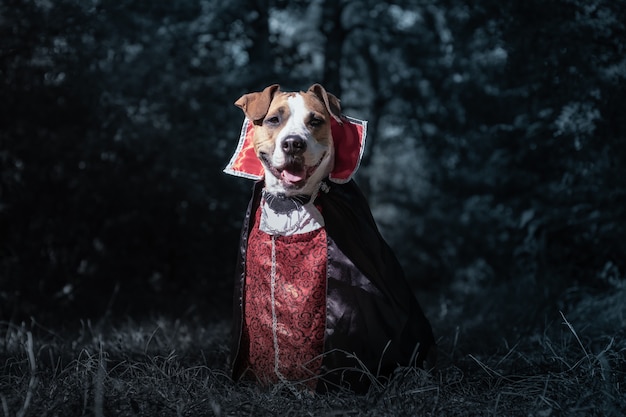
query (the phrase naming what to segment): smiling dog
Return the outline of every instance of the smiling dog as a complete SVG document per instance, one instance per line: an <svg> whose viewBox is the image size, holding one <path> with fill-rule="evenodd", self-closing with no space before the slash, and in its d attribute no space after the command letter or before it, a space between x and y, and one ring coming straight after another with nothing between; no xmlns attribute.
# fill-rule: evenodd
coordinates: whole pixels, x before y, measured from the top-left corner
<svg viewBox="0 0 626 417"><path fill-rule="evenodd" d="M225 172L257 180L243 224L236 278L231 362L234 379L253 379L264 385L288 381L322 392L338 386L347 386L356 391L365 391L374 378L385 379L399 366L433 366L435 343L431 328L405 279L400 265L378 230L364 196L351 178L358 167L364 144L367 123L341 115L340 101L316 83L305 92L282 92L277 84L258 92L246 94L234 103L242 109L246 117L238 148Z"/></svg>

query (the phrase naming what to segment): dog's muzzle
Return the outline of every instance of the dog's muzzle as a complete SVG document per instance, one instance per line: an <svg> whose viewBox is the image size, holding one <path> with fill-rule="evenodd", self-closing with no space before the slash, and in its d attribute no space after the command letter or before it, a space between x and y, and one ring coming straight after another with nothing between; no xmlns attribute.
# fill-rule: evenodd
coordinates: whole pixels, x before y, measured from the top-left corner
<svg viewBox="0 0 626 417"><path fill-rule="evenodd" d="M298 136L288 136L281 142L280 146L285 156L285 162L279 167L273 165L268 154L263 152L259 153L259 158L272 175L281 181L286 188L300 188L304 186L309 178L321 164L326 156L325 152L316 164L311 166L306 165L303 155L307 148L307 144L305 140Z"/></svg>
<svg viewBox="0 0 626 417"><path fill-rule="evenodd" d="M305 140L298 136L293 135L285 137L281 144L281 148L285 154L285 155L290 156L295 156L302 155L306 151L307 145Z"/></svg>

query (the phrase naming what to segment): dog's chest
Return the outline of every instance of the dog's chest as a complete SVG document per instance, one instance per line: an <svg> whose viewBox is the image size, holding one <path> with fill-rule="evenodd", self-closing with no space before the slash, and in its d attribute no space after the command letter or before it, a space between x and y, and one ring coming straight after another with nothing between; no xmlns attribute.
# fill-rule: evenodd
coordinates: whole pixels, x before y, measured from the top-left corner
<svg viewBox="0 0 626 417"><path fill-rule="evenodd" d="M244 337L248 343L246 365L262 382L272 383L282 379L302 381L310 379L310 386L314 389L315 379L311 379L319 372L323 350L326 314L327 235L324 227L308 232L287 236L271 235L259 230L260 208L256 214L255 224L249 236L246 258L246 270L244 300Z"/></svg>

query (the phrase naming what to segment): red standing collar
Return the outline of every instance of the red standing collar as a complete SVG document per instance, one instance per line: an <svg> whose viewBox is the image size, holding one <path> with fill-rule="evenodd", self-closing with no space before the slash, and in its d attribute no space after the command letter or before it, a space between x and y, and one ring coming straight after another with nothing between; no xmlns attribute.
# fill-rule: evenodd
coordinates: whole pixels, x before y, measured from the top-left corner
<svg viewBox="0 0 626 417"><path fill-rule="evenodd" d="M342 124L331 118L331 128L335 151L335 165L329 176L330 180L337 183L346 183L352 178L359 166L364 151L367 128L367 121L342 116ZM253 142L253 132L254 124L245 118L241 131L239 142L234 154L224 171L225 173L250 179L259 180L263 178L264 174L263 166L254 151Z"/></svg>

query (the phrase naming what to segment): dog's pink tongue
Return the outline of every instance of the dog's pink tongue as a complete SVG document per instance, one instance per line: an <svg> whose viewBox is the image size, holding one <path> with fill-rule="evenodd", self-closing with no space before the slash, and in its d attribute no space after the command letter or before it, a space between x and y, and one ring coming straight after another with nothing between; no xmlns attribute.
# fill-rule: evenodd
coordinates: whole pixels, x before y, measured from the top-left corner
<svg viewBox="0 0 626 417"><path fill-rule="evenodd" d="M288 169L283 170L281 174L282 179L290 183L297 183L303 181L306 177L306 169L303 168L295 170L293 169L286 170Z"/></svg>

